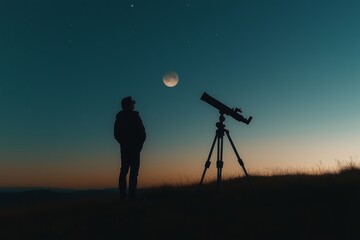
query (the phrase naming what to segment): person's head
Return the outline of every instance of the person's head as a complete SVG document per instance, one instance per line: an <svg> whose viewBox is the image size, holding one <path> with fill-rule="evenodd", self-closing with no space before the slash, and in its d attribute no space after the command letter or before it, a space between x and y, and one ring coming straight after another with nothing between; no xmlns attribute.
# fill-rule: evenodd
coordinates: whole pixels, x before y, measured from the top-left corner
<svg viewBox="0 0 360 240"><path fill-rule="evenodd" d="M135 108L134 103L135 105L135 101L131 99L133 98L130 96L123 98L121 102L122 108L125 111L133 111Z"/></svg>

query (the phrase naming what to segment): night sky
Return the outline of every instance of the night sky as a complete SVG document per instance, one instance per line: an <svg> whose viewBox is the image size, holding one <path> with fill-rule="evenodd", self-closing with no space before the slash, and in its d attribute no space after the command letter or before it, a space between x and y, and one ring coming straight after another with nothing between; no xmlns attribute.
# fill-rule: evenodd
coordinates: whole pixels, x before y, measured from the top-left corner
<svg viewBox="0 0 360 240"><path fill-rule="evenodd" d="M149 186L168 183L199 181L215 132L219 113L216 109L199 99L204 91L230 107L241 107L245 117L254 116L251 125L245 125L228 116L225 122L250 174L285 169L313 170L336 167L338 161L359 160L360 130L360 1L308 0L247 0L199 0L195 1L175 0L94 1L54 0L0 0L0 186L37 186L75 188L116 187L120 163L120 149L113 137L113 125L123 97L132 96L146 128L147 137L142 154L139 186ZM229 145L225 141L224 176L235 176L243 174ZM169 71L176 71L181 79L175 88L167 88L162 81L162 75ZM213 157L209 178L216 170Z"/></svg>

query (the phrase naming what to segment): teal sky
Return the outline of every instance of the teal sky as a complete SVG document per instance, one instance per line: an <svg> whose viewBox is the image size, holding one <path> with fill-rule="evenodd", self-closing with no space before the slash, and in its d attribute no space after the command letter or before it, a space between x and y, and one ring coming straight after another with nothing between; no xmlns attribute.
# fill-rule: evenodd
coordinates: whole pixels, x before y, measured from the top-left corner
<svg viewBox="0 0 360 240"><path fill-rule="evenodd" d="M337 160L359 159L360 133L360 1L283 1L279 0L235 1L198 0L194 1L177 0L91 1L1 0L0 5L0 186L17 186L32 185L70 187L93 187L116 186L119 163L119 148L112 135L113 125L122 98L131 95L137 102L136 107L143 119L148 137L142 156L140 184L144 186L172 181L196 180L201 174L213 137L218 116L217 110L199 99L204 90L231 108L242 107L244 116L254 116L253 122L248 126L227 117L226 124L250 173L280 168L313 169L320 165L333 167ZM181 82L174 88L167 88L162 82L162 75L169 70L178 72ZM227 150L224 173L239 174L241 170L231 152Z"/></svg>

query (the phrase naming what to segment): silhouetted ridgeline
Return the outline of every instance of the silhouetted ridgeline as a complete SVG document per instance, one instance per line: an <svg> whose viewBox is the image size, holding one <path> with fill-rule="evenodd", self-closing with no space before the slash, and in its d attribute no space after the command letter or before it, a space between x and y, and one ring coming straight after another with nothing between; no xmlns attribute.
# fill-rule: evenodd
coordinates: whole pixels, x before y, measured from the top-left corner
<svg viewBox="0 0 360 240"><path fill-rule="evenodd" d="M31 191L7 195L13 203L2 204L0 208L0 239L7 239L162 239L307 239L359 239L360 233L360 170L355 168L338 174L316 175L308 175L256 176L252 178L256 191L252 191L244 178L232 179L223 182L220 194L215 193L215 183L205 184L201 193L196 193L196 185L177 187L161 187L143 190L137 202L120 202L116 191L84 191L66 193L53 191ZM1 193L1 198L6 198L6 193Z"/></svg>

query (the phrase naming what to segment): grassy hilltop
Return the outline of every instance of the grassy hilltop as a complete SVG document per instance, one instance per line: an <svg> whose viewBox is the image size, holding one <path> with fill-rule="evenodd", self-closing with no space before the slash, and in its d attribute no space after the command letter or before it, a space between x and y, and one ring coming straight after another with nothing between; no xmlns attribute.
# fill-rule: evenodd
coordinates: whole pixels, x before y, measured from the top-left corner
<svg viewBox="0 0 360 240"><path fill-rule="evenodd" d="M240 178L223 181L220 194L215 194L215 182L205 185L201 193L197 193L194 185L175 187L162 187L143 190L137 202L120 202L116 191L85 191L70 193L63 193L43 190L4 194L0 194L0 239L246 239L360 239L360 169L352 167L332 174L314 175L306 175L252 176L255 192L249 186L245 178Z"/></svg>

